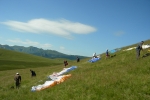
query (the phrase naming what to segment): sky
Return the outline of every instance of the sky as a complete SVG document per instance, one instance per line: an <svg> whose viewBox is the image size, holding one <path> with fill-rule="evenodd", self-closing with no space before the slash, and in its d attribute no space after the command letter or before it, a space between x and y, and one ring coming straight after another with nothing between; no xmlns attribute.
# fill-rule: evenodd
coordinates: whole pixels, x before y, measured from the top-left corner
<svg viewBox="0 0 150 100"><path fill-rule="evenodd" d="M55 50L62 53L70 55L92 56L94 52L97 54L105 53L106 49L110 50L126 46L137 43L141 41L150 39L150 0L0 0L0 45L7 45L14 46L14 45L27 47L32 46L46 50Z"/></svg>

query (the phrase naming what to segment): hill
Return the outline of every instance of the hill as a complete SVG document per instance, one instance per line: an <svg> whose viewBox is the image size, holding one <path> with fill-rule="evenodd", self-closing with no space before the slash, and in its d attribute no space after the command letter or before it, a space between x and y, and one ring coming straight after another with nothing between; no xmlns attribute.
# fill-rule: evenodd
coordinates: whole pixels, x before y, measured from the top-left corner
<svg viewBox="0 0 150 100"><path fill-rule="evenodd" d="M43 50L43 49L31 46L30 47L18 46L14 46L4 45L0 45L0 48L7 49L7 50L11 50L21 52L31 54L47 58L55 59L53 58L63 58L73 60L75 60L77 56L82 59L82 58L86 58L86 56L74 55L70 55L64 54L54 50Z"/></svg>
<svg viewBox="0 0 150 100"><path fill-rule="evenodd" d="M0 88L1 95L0 98L2 100L150 100L150 74L149 76L150 70L150 55L143 57L142 56L146 54L150 54L150 53L147 48L142 52L141 53L141 58L137 60L135 50L123 51L123 49L127 49L129 47L128 46L115 53L117 55L113 57L108 59L105 59L105 54L102 54L102 58L98 61L94 63L91 63L87 61L91 58L82 59L78 64L76 61L69 61L69 65L67 67L74 65L78 67L78 68L68 73L72 75L71 77L62 83L47 89L43 90L39 92L32 92L30 91L32 86L43 84L47 79L48 81L47 76L53 73L54 72L58 72L62 70L63 69L62 65L50 66L34 68L34 69L37 73L37 77L33 78L30 77L30 73L28 68L26 69L20 69L8 70L0 71L0 81L1 79ZM19 90L15 89L12 89L9 87L14 86L13 76L14 77L15 72L19 72L21 74L22 78L21 86ZM150 44L150 41L146 41L146 43Z"/></svg>
<svg viewBox="0 0 150 100"><path fill-rule="evenodd" d="M0 71L3 70L20 69L29 68L40 67L51 66L58 65L63 63L63 59L50 59L46 58L33 55L29 54L27 54L23 53L10 50L2 49L0 49Z"/></svg>

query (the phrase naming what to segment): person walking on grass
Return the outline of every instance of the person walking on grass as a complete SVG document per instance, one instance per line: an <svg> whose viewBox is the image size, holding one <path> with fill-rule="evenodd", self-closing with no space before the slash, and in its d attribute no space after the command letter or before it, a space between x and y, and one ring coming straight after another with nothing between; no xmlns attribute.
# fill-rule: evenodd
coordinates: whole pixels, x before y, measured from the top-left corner
<svg viewBox="0 0 150 100"><path fill-rule="evenodd" d="M140 54L141 50L143 50L142 46L144 43L144 41L142 41L137 45L136 50L136 56L138 60L140 58Z"/></svg>
<svg viewBox="0 0 150 100"><path fill-rule="evenodd" d="M16 87L16 89L19 89L21 81L21 77L18 72L17 74L16 72L16 74L14 78Z"/></svg>

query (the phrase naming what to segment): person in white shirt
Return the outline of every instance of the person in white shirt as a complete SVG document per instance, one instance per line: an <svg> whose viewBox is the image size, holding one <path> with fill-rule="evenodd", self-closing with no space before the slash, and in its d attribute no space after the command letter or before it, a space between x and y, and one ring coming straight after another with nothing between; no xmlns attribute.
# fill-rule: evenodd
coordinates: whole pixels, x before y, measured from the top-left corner
<svg viewBox="0 0 150 100"><path fill-rule="evenodd" d="M97 58L96 53L93 53L93 58Z"/></svg>

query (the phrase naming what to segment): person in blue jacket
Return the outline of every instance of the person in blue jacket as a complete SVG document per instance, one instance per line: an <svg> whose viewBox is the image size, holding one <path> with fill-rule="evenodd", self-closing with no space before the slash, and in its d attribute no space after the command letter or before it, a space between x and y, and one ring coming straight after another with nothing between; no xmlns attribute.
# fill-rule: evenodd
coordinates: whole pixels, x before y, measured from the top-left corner
<svg viewBox="0 0 150 100"><path fill-rule="evenodd" d="M108 49L106 51L106 58L105 58L106 60L109 56L110 57Z"/></svg>

